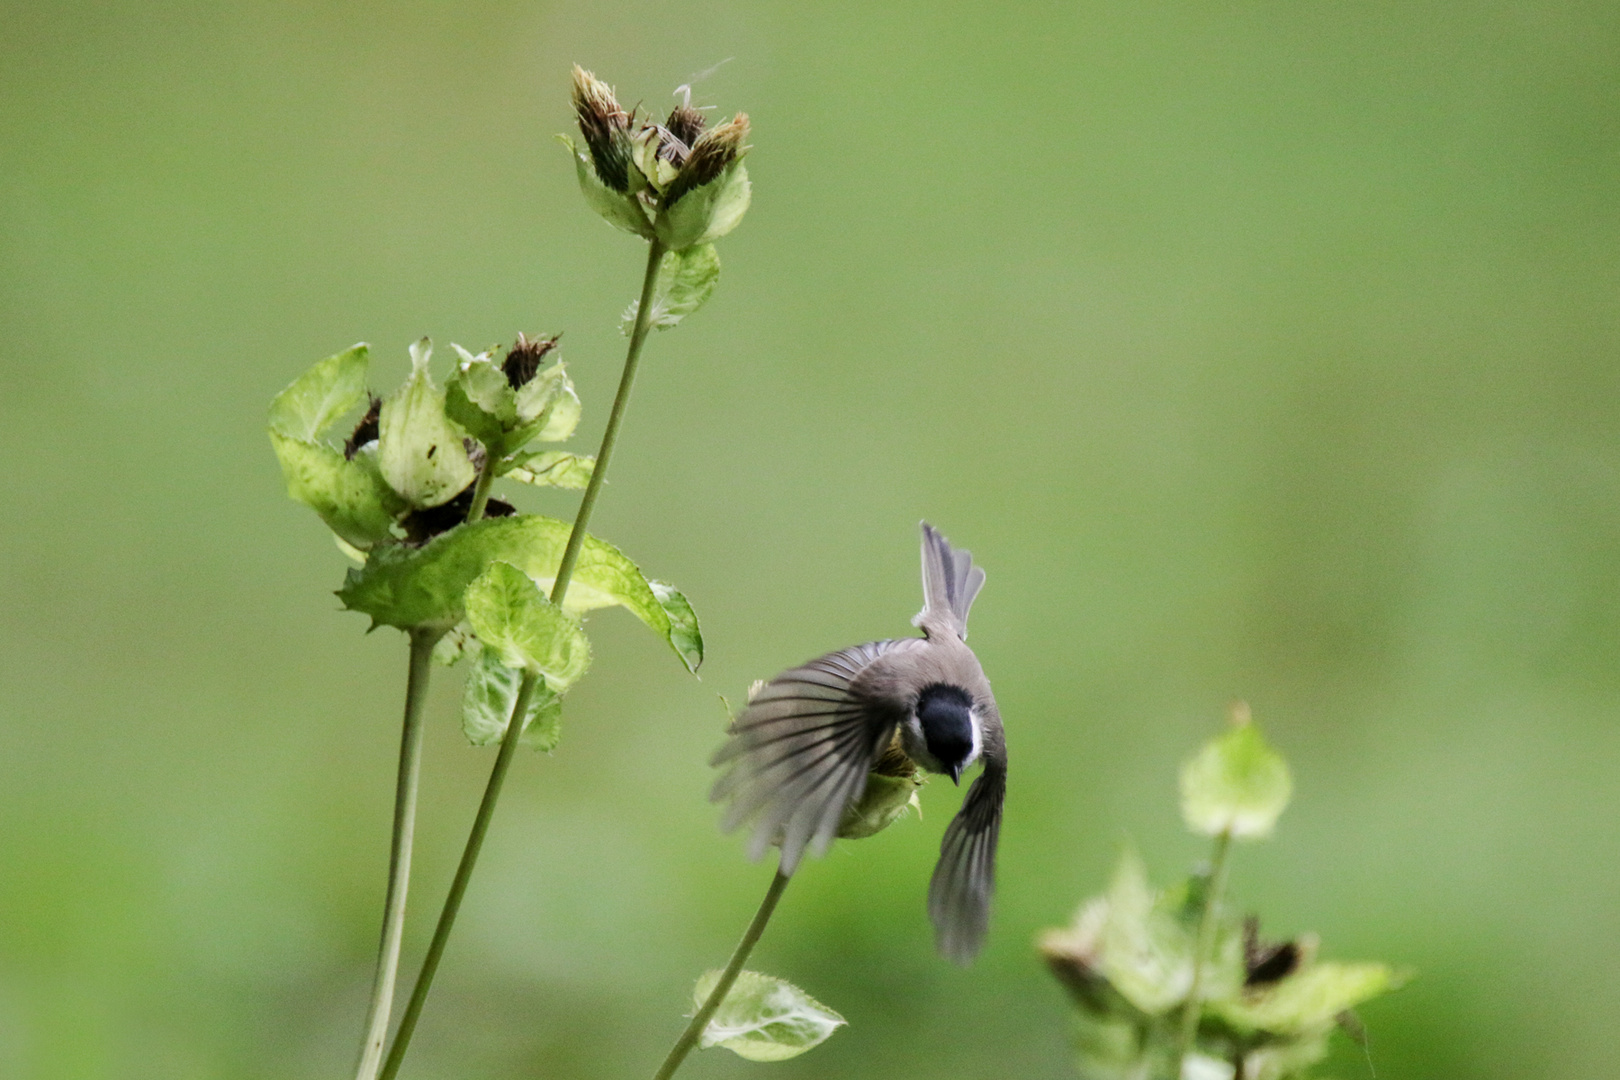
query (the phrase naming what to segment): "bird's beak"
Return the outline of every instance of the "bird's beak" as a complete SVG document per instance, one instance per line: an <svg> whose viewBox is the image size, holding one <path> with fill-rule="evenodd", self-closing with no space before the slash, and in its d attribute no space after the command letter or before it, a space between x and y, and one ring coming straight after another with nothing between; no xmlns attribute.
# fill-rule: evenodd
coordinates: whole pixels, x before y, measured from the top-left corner
<svg viewBox="0 0 1620 1080"><path fill-rule="evenodd" d="M961 765L951 766L950 773L954 785L959 786L959 778L963 770Z"/></svg>

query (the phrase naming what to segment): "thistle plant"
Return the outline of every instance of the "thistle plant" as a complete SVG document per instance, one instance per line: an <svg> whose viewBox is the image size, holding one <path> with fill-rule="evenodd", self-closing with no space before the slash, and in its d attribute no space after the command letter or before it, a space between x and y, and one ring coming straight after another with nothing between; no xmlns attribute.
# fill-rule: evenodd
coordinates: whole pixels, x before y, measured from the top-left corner
<svg viewBox="0 0 1620 1080"><path fill-rule="evenodd" d="M1183 765L1180 776L1182 817L1191 831L1213 838L1209 863L1172 889L1154 890L1139 855L1125 851L1106 894L1083 903L1070 926L1044 933L1038 945L1053 973L1071 994L1080 1073L1090 1080L1306 1080L1337 1029L1366 1044L1355 1008L1401 985L1408 977L1382 963L1319 961L1317 938L1308 935L1269 944L1261 939L1257 917L1236 918L1224 900L1232 842L1268 838L1290 799L1293 785L1285 760L1265 742L1245 706L1234 707L1231 727Z"/></svg>
<svg viewBox="0 0 1620 1080"><path fill-rule="evenodd" d="M369 348L362 343L314 365L272 401L268 429L291 497L315 510L356 564L337 593L346 608L406 634L409 658L383 927L356 1080L395 1076L410 1044L519 742L550 751L559 741L563 698L590 666L591 649L581 620L592 609L623 606L667 642L693 673L704 655L693 607L675 587L649 578L624 553L587 532L628 406L648 332L673 327L707 301L719 277L719 259L712 242L734 228L748 207L750 188L743 160L749 121L743 114L713 129L686 100L661 124L639 121L620 107L610 88L576 66L572 99L586 149L574 151L585 199L611 223L644 239L649 246L641 288L621 322L629 342L619 386L595 457L558 449L578 425L582 409L553 336L519 336L503 355L454 347L457 359L442 386L432 376L432 347L425 338L411 347L412 370L404 384L382 399L368 389ZM490 778L410 998L385 1057L406 908L421 757L424 701L435 658L445 666L467 661L461 724L473 744L500 744ZM497 479L543 488L584 490L572 521L521 512L492 493ZM341 445L331 436L347 415L358 417Z"/></svg>

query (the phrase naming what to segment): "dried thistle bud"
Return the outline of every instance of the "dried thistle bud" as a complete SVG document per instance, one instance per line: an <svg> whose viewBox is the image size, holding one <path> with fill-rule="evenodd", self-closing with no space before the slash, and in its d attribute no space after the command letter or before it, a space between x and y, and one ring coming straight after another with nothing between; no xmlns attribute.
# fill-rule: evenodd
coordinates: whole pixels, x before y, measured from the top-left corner
<svg viewBox="0 0 1620 1080"><path fill-rule="evenodd" d="M674 205L682 196L719 178L726 168L741 158L746 150L745 143L751 127L746 113L738 113L732 120L704 132L695 139L684 165L665 196L664 205Z"/></svg>
<svg viewBox="0 0 1620 1080"><path fill-rule="evenodd" d="M632 168L632 152L630 132L632 117L620 107L612 88L576 64L573 69L573 85L572 98L580 129L598 177L603 185L620 194L631 191L636 174Z"/></svg>
<svg viewBox="0 0 1620 1080"><path fill-rule="evenodd" d="M520 389L531 381L548 355L557 347L560 335L530 339L520 332L516 342L508 351L502 365L502 369L512 390Z"/></svg>
<svg viewBox="0 0 1620 1080"><path fill-rule="evenodd" d="M705 130L706 120L698 110L684 104L674 108L664 126L665 137L657 154L662 160L670 162L678 167L684 165L693 147Z"/></svg>

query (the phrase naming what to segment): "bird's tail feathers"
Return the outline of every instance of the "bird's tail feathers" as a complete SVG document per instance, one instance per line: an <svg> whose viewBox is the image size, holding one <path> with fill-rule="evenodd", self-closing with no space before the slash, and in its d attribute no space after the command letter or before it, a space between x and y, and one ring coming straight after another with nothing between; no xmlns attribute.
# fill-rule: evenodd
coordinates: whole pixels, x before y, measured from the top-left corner
<svg viewBox="0 0 1620 1080"><path fill-rule="evenodd" d="M969 611L985 580L985 571L974 564L969 551L952 547L948 541L927 523L922 522L922 573L925 605L912 624L932 632L949 631L966 640Z"/></svg>

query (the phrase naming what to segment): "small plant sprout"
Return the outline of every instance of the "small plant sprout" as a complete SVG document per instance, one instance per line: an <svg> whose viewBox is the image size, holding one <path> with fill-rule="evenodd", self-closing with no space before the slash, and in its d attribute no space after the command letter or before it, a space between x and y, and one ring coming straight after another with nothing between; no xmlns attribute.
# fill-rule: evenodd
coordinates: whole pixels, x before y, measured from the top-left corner
<svg viewBox="0 0 1620 1080"><path fill-rule="evenodd" d="M393 1077L400 1067L450 934L518 743L550 751L559 739L564 696L587 670L592 654L580 619L592 609L624 607L666 641L686 668L695 672L703 657L702 636L692 606L675 587L648 578L624 553L586 532L629 402L641 350L650 328L670 328L698 309L714 290L720 266L711 242L733 229L747 208L750 192L743 161L746 116L709 131L696 110L676 109L679 137L624 113L607 87L576 67L573 99L586 151L577 155L585 197L598 212L648 241L643 287L626 316L627 356L600 446L594 458L558 448L578 426L582 406L559 355L558 336L519 336L509 349L476 352L453 345L456 359L442 385L432 374L432 346L425 338L411 346L411 373L400 387L380 398L368 390L369 347L360 344L316 364L274 398L268 431L291 497L315 510L355 565L337 593L346 608L404 632L411 646L382 934L356 1078ZM493 771L408 1004L386 1055L409 881L422 743L422 713L434 657L445 666L468 660L461 724L474 745L500 744ZM523 512L493 494L502 478L542 489L583 491L572 521ZM346 415L358 416L344 440L331 434Z"/></svg>
<svg viewBox="0 0 1620 1080"><path fill-rule="evenodd" d="M1155 890L1137 853L1125 850L1106 893L1083 904L1068 927L1044 933L1037 943L1051 970L1072 996L1080 1073L1091 1080L1303 1080L1326 1053L1335 1028L1364 1041L1354 1008L1401 985L1407 977L1380 963L1343 963L1319 960L1313 935L1270 944L1261 940L1257 918L1234 919L1222 905L1230 841L1269 836L1292 793L1287 764L1262 738L1245 705L1234 705L1230 728L1204 746L1181 770L1182 813L1190 830L1215 840L1210 865L1170 890Z"/></svg>

